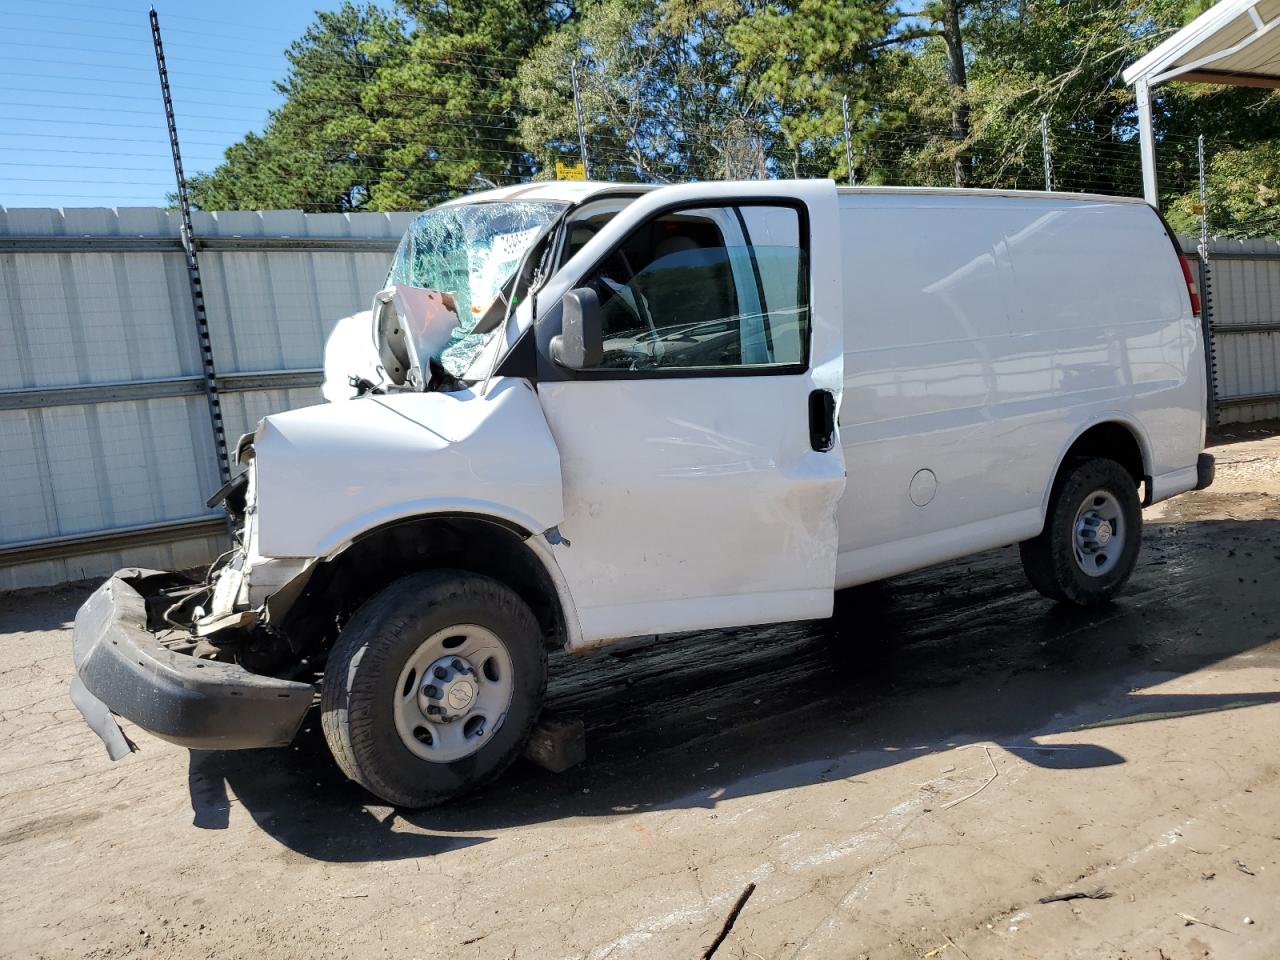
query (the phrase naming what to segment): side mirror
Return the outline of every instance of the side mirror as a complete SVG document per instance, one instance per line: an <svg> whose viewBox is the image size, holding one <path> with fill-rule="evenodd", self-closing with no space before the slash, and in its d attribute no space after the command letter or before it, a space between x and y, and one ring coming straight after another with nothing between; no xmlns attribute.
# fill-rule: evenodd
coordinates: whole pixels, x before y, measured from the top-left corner
<svg viewBox="0 0 1280 960"><path fill-rule="evenodd" d="M561 366L571 369L586 369L600 365L603 359L603 336L601 310L598 296L594 290L584 287L567 292L562 301L562 332L551 339L550 348L552 359Z"/></svg>

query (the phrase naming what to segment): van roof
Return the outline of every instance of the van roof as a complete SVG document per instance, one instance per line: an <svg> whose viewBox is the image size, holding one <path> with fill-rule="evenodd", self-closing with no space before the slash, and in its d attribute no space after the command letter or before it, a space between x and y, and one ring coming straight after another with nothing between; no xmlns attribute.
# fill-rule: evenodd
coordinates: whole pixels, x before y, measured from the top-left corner
<svg viewBox="0 0 1280 960"><path fill-rule="evenodd" d="M936 195L962 197L1004 197L1022 199L1066 200L1073 201L1145 204L1145 199L1136 197L1055 191L1006 189L989 189L942 187L878 186L837 186L837 192L842 195L871 194L912 195Z"/></svg>
<svg viewBox="0 0 1280 960"><path fill-rule="evenodd" d="M609 191L645 192L660 188L663 184L627 184L598 181L558 181L548 180L506 186L462 196L447 201L446 205L521 199L556 201L578 204L596 195ZM1045 199L1089 202L1146 203L1142 198L1083 193L1006 189L984 189L944 187L878 186L837 186L838 194L936 195L962 197L1005 197L1021 199Z"/></svg>
<svg viewBox="0 0 1280 960"><path fill-rule="evenodd" d="M624 189L628 191L646 191L654 189L661 185L637 184L624 184L595 181L535 181L528 183L506 186L461 196L448 201L445 205L512 200L538 200L567 202L573 204L580 203L599 193Z"/></svg>

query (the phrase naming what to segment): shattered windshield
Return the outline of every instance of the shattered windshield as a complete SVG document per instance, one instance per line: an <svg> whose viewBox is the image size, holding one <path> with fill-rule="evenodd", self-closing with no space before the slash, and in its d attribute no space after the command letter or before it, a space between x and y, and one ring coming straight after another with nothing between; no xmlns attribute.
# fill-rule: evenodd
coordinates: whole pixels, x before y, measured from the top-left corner
<svg viewBox="0 0 1280 960"><path fill-rule="evenodd" d="M419 354L435 356L452 375L461 376L479 353L488 335L472 333L478 321L493 307L518 268L521 257L543 229L563 211L565 203L541 201L505 201L446 206L426 212L411 222L399 246L386 285L400 287L406 306L420 300L438 302L444 309L405 319L418 344ZM415 291L431 291L435 296L416 296Z"/></svg>

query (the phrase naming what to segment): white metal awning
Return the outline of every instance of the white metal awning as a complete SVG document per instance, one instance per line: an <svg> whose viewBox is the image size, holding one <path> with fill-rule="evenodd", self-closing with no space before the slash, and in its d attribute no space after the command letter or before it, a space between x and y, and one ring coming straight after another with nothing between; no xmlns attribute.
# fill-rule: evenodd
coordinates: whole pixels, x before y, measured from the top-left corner
<svg viewBox="0 0 1280 960"><path fill-rule="evenodd" d="M1145 197L1154 205L1158 201L1150 95L1151 88L1169 81L1214 83L1223 85L1280 88L1280 0L1222 0L1122 72L1124 81L1134 86L1138 102Z"/></svg>
<svg viewBox="0 0 1280 960"><path fill-rule="evenodd" d="M1222 0L1124 71L1125 83L1133 84L1144 78L1151 86L1171 80L1280 88L1280 0Z"/></svg>

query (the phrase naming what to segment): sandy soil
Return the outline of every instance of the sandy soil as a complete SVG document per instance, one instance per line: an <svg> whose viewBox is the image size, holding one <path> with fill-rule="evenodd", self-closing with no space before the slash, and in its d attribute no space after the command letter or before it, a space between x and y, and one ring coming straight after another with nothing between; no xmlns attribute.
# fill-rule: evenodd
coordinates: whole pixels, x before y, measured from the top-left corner
<svg viewBox="0 0 1280 960"><path fill-rule="evenodd" d="M1280 495L1280 437L1256 427L1224 438L1216 487L1150 510L1142 562L1122 603L1092 616L1055 609L1025 587L1014 550L1001 550L865 590L840 626L804 624L702 634L554 664L553 706L586 719L589 762L559 777L522 764L493 788L447 809L400 816L341 780L312 723L290 750L192 754L139 734L142 752L112 765L69 701L70 621L87 588L0 597L0 954L7 957L176 958L701 958L748 883L756 885L716 958L1146 958L1150 960L1280 957ZM1100 890L1107 897L1040 904L1049 895Z"/></svg>

